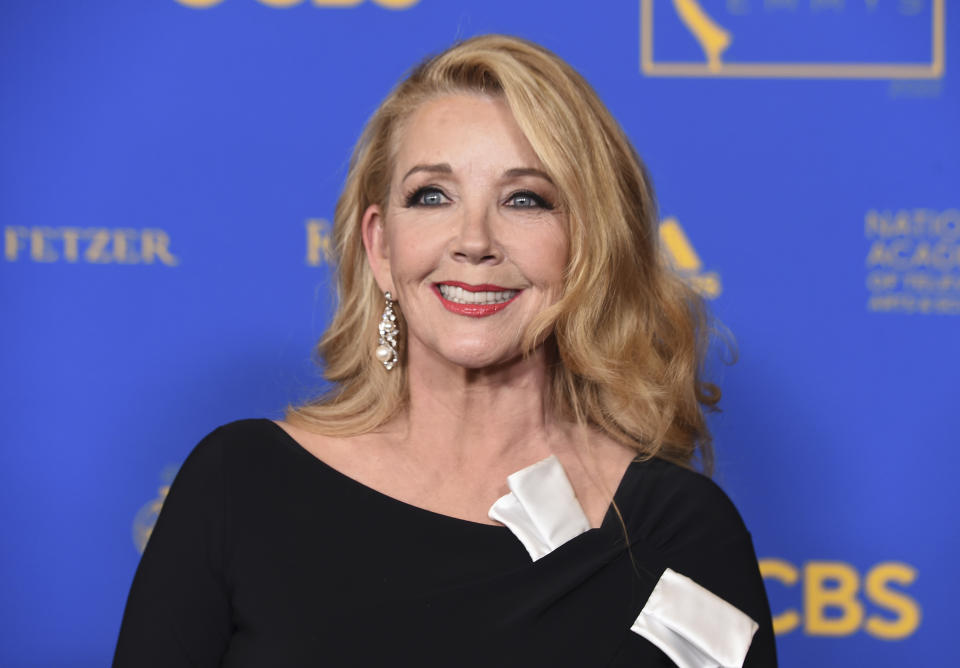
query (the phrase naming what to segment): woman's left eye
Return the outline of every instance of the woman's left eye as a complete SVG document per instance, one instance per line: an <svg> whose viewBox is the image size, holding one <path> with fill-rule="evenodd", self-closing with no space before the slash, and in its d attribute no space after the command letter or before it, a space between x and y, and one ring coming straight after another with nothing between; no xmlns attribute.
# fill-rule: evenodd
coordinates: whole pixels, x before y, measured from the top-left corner
<svg viewBox="0 0 960 668"><path fill-rule="evenodd" d="M553 209L552 205L543 198L535 193L528 191L522 191L511 194L507 201L506 205L515 208L534 208Z"/></svg>
<svg viewBox="0 0 960 668"><path fill-rule="evenodd" d="M419 203L430 206L436 206L444 203L446 198L440 190L427 190L421 194L418 200Z"/></svg>

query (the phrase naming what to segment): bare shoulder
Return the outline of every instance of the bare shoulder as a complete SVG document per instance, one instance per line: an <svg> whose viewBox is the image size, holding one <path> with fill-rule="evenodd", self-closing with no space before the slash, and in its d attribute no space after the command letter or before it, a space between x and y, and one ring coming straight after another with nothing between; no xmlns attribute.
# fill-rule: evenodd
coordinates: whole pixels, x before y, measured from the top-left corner
<svg viewBox="0 0 960 668"><path fill-rule="evenodd" d="M306 429L284 420L271 420L275 424L288 434L288 436L306 449L310 449L306 446L316 443L322 443L329 440L329 437Z"/></svg>
<svg viewBox="0 0 960 668"><path fill-rule="evenodd" d="M383 438L377 433L364 434L352 436L334 436L311 430L307 427L282 420L273 421L279 427L304 450L331 468L363 484L389 495L390 479L396 474L396 468L390 461L390 454Z"/></svg>
<svg viewBox="0 0 960 668"><path fill-rule="evenodd" d="M274 420L272 421L302 448L317 458L336 468L339 461L350 458L366 440L362 436L350 437L338 437L321 433L285 420Z"/></svg>

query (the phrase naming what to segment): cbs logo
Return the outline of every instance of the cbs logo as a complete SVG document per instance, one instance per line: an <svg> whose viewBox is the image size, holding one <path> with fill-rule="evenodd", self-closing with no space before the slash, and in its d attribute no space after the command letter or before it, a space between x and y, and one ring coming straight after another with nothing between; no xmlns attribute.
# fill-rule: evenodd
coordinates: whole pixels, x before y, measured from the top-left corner
<svg viewBox="0 0 960 668"><path fill-rule="evenodd" d="M788 634L802 625L804 634L814 636L847 636L861 630L874 637L887 640L903 639L913 633L919 625L921 617L920 607L916 601L891 585L908 586L918 577L916 569L907 564L899 562L881 562L869 570L862 579L856 569L847 563L835 561L807 561L800 570L788 561L772 558L759 560L761 574L766 582L774 581L788 588L795 588L802 578L800 589L801 610L791 607L784 610L774 610L773 624L776 635ZM867 614L864 599L885 612L885 614Z"/></svg>
<svg viewBox="0 0 960 668"><path fill-rule="evenodd" d="M319 7L342 8L356 6L362 4L365 0L309 0L312 5ZM420 0L373 0L376 5L391 9L405 9L415 4ZM202 9L213 7L223 2L225 0L175 0L180 4L193 8ZM302 4L305 0L256 0L261 4L276 8L287 8Z"/></svg>

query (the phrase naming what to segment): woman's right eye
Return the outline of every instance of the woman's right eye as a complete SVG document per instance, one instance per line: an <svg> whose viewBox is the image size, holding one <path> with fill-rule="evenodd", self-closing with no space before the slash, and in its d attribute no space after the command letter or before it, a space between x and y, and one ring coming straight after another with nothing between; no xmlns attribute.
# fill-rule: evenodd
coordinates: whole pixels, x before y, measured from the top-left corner
<svg viewBox="0 0 960 668"><path fill-rule="evenodd" d="M428 206L426 207L440 206L450 202L449 198L439 188L433 187L424 187L416 190L407 197L406 202L406 207L421 206Z"/></svg>

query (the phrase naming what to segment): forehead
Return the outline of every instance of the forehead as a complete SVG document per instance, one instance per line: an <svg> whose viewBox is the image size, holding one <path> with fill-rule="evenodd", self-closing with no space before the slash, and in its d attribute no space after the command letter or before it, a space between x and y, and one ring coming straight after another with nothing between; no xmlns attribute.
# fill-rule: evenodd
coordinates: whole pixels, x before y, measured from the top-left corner
<svg viewBox="0 0 960 668"><path fill-rule="evenodd" d="M398 129L395 147L394 174L403 173L417 164L449 164L454 170L484 168L504 170L519 167L543 168L540 161L503 98L474 94L464 93L442 96L428 100L415 109Z"/></svg>

